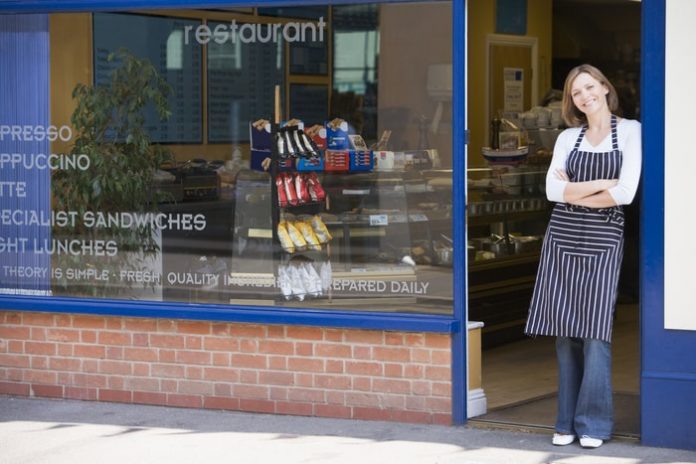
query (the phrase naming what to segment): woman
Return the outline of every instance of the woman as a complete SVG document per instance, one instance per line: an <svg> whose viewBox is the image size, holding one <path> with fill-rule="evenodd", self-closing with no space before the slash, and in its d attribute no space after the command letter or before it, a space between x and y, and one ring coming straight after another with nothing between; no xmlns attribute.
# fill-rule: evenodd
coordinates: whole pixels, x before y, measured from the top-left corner
<svg viewBox="0 0 696 464"><path fill-rule="evenodd" d="M555 336L559 373L558 416L552 441L553 445L569 445L579 436L581 447L597 448L612 435L613 413L611 375L611 345L612 327L623 248L624 213L621 206L632 202L638 185L641 163L641 127L638 121L619 118L613 114L618 108L618 97L614 88L598 68L585 64L572 69L566 79L563 93L562 116L570 128L561 133L556 142L552 161L546 179L547 198L555 203L545 238L525 332L530 335Z"/></svg>

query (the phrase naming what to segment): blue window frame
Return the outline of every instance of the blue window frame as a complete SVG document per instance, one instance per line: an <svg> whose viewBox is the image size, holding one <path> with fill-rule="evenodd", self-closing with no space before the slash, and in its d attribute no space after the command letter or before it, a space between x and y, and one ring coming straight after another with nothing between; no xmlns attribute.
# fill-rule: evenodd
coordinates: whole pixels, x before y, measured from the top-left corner
<svg viewBox="0 0 696 464"><path fill-rule="evenodd" d="M379 312L328 311L312 309L279 310L275 307L258 307L106 300L46 297L22 295L0 296L0 308L7 310L41 311L141 317L176 318L278 324L287 324L385 330L417 331L452 334L453 423L460 424L466 421L466 357L467 283L465 246L456 246L454 250L454 310L452 316L414 315ZM453 38L453 115L452 119L453 185L453 233L456 244L466 244L465 210L466 152L466 77L465 68L466 46L465 31L466 1L453 0L452 34ZM355 3L400 3L393 0L373 1L298 0L294 1L276 0L250 2L229 0L207 0L202 2L161 0L103 0L99 1L79 0L1 0L0 15L10 13L38 14L55 12L100 11L122 11L140 8L214 8L218 6L261 7L303 6Z"/></svg>

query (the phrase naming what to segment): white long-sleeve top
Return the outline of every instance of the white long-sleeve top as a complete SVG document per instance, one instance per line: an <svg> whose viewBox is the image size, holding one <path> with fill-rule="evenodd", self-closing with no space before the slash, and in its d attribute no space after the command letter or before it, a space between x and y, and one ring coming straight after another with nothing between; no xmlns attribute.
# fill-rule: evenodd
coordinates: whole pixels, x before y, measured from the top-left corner
<svg viewBox="0 0 696 464"><path fill-rule="evenodd" d="M617 125L617 140L619 148L622 152L622 164L618 184L607 191L618 205L626 205L631 203L635 195L640 178L642 157L641 124L637 120L621 119ZM548 200L554 202L564 202L564 191L568 182L558 179L554 174L557 169L566 170L566 161L573 148L580 133L581 127L565 129L557 138L551 163L546 178L546 192ZM612 138L610 132L605 139L596 146L592 146L584 136L578 150L589 152L607 152L612 150Z"/></svg>

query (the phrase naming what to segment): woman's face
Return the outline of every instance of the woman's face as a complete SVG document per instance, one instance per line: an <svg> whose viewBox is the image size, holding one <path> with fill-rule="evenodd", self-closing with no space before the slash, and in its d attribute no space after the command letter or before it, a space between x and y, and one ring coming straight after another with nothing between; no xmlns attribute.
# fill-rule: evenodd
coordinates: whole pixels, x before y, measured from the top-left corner
<svg viewBox="0 0 696 464"><path fill-rule="evenodd" d="M571 87L571 95L573 103L579 110L587 115L592 114L607 108L607 101L606 96L609 92L609 89L588 73L581 73L574 80Z"/></svg>

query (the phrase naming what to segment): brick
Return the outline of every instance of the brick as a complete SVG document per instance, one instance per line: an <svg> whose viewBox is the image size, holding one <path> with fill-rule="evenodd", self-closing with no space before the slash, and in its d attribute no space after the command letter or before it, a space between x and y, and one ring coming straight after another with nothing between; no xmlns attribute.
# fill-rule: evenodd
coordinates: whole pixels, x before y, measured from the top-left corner
<svg viewBox="0 0 696 464"><path fill-rule="evenodd" d="M188 366L186 369L185 377L186 379L195 380L202 380L203 378L203 368L198 366Z"/></svg>
<svg viewBox="0 0 696 464"><path fill-rule="evenodd" d="M287 370L287 358L280 356L268 356L268 365L269 369L276 370Z"/></svg>
<svg viewBox="0 0 696 464"><path fill-rule="evenodd" d="M185 371L185 367L180 365L170 364L151 364L151 376L154 377L183 378Z"/></svg>
<svg viewBox="0 0 696 464"><path fill-rule="evenodd" d="M318 404L314 406L314 415L319 417L342 418L348 419L352 417L352 408L338 405L328 405Z"/></svg>
<svg viewBox="0 0 696 464"><path fill-rule="evenodd" d="M96 358L101 359L105 358L106 353L106 349L102 346L92 345L76 345L74 348L74 354L76 357L91 358Z"/></svg>
<svg viewBox="0 0 696 464"><path fill-rule="evenodd" d="M439 350L433 350L431 354L431 359L432 364L444 366L451 366L451 354L449 351Z"/></svg>
<svg viewBox="0 0 696 464"><path fill-rule="evenodd" d="M81 360L81 371L84 373L97 373L98 371L99 361L91 359L85 359Z"/></svg>
<svg viewBox="0 0 696 464"><path fill-rule="evenodd" d="M178 325L176 321L167 319L157 319L157 332L174 333L178 333Z"/></svg>
<svg viewBox="0 0 696 464"><path fill-rule="evenodd" d="M231 332L230 324L226 323L212 323L211 326L211 334L218 336L229 336Z"/></svg>
<svg viewBox="0 0 696 464"><path fill-rule="evenodd" d="M122 346L106 346L106 358L110 359L119 360L123 359L124 349Z"/></svg>
<svg viewBox="0 0 696 464"><path fill-rule="evenodd" d="M278 325L270 325L266 327L267 333L267 338L284 339L286 338L286 327Z"/></svg>
<svg viewBox="0 0 696 464"><path fill-rule="evenodd" d="M31 395L41 397L62 398L64 394L64 390L63 386L57 385L53 385L31 384Z"/></svg>
<svg viewBox="0 0 696 464"><path fill-rule="evenodd" d="M69 357L73 357L73 353L75 345L76 344L62 343L57 343L57 354L58 356Z"/></svg>
<svg viewBox="0 0 696 464"><path fill-rule="evenodd" d="M159 392L174 393L178 393L178 382L177 380L169 379L163 379L160 381L160 385Z"/></svg>
<svg viewBox="0 0 696 464"><path fill-rule="evenodd" d="M47 371L43 370L26 370L24 372L23 381L33 384L46 384L53 385L57 384L57 376L56 372Z"/></svg>
<svg viewBox="0 0 696 464"><path fill-rule="evenodd" d="M81 360L76 358L66 358L51 357L49 360L49 365L51 370L81 372Z"/></svg>
<svg viewBox="0 0 696 464"><path fill-rule="evenodd" d="M104 331L98 333L98 343L104 345L131 345L131 334L122 332L110 332Z"/></svg>
<svg viewBox="0 0 696 464"><path fill-rule="evenodd" d="M276 401L287 401L288 397L288 392L287 388L283 387L271 387L270 390L270 399Z"/></svg>
<svg viewBox="0 0 696 464"><path fill-rule="evenodd" d="M440 412L447 413L451 412L452 406L450 398L426 398L426 410L434 412Z"/></svg>
<svg viewBox="0 0 696 464"><path fill-rule="evenodd" d="M305 416L313 416L313 405L305 403L299 403L279 401L275 405L275 413L280 414L298 415Z"/></svg>
<svg viewBox="0 0 696 464"><path fill-rule="evenodd" d="M230 384L228 383L215 383L214 386L214 394L215 396L224 397L232 397L232 388Z"/></svg>
<svg viewBox="0 0 696 464"><path fill-rule="evenodd" d="M230 324L230 334L235 337L246 338L265 338L266 334L263 326L254 325L238 324Z"/></svg>
<svg viewBox="0 0 696 464"><path fill-rule="evenodd" d="M325 365L325 372L330 373L344 373L344 361L340 360L326 360Z"/></svg>
<svg viewBox="0 0 696 464"><path fill-rule="evenodd" d="M203 377L205 380L212 381L239 382L239 371L231 368L226 368L208 367L203 370Z"/></svg>
<svg viewBox="0 0 696 464"><path fill-rule="evenodd" d="M406 405L406 396L402 395L383 395L382 400L381 407L388 409L405 409Z"/></svg>
<svg viewBox="0 0 696 464"><path fill-rule="evenodd" d="M71 399L82 400L88 400L92 401L97 400L97 394L98 390L94 388L75 387L65 386L65 398Z"/></svg>
<svg viewBox="0 0 696 464"><path fill-rule="evenodd" d="M294 385L294 377L293 373L289 372L259 372L259 383L266 385Z"/></svg>
<svg viewBox="0 0 696 464"><path fill-rule="evenodd" d="M425 336L425 344L427 347L434 348L450 349L451 345L451 340L449 335L438 334L426 333Z"/></svg>
<svg viewBox="0 0 696 464"><path fill-rule="evenodd" d="M230 355L227 353L212 353L212 364L216 366L229 366L230 364Z"/></svg>
<svg viewBox="0 0 696 464"><path fill-rule="evenodd" d="M243 353L258 353L258 340L252 339L243 339L239 341L239 351Z"/></svg>
<svg viewBox="0 0 696 464"><path fill-rule="evenodd" d="M425 377L430 380L451 380L451 371L450 367L427 366L426 369Z"/></svg>
<svg viewBox="0 0 696 464"><path fill-rule="evenodd" d="M32 356L30 360L31 368L36 369L48 369L49 359L54 359L52 358L45 357L39 356Z"/></svg>
<svg viewBox="0 0 696 464"><path fill-rule="evenodd" d="M346 345L337 344L317 343L314 348L315 350L316 356L326 358L352 358L352 350L350 346Z"/></svg>
<svg viewBox="0 0 696 464"><path fill-rule="evenodd" d="M150 391L155 392L160 391L160 380L153 378L149 378L130 377L123 379L125 380L124 384L127 389L131 390L146 391Z"/></svg>
<svg viewBox="0 0 696 464"><path fill-rule="evenodd" d="M339 405L341 406L345 405L346 400L345 396L345 392L339 391L326 391L326 403L332 405Z"/></svg>
<svg viewBox="0 0 696 464"><path fill-rule="evenodd" d="M187 408L199 408L203 406L203 400L200 396L194 395L181 395L174 393L168 393L167 396L167 404L170 406L175 406Z"/></svg>
<svg viewBox="0 0 696 464"><path fill-rule="evenodd" d="M425 346L425 334L415 333L405 333L404 336L404 345L411 347L421 347Z"/></svg>
<svg viewBox="0 0 696 464"><path fill-rule="evenodd" d="M72 321L72 327L76 328L95 329L102 329L106 327L105 317L96 316L92 316L74 315Z"/></svg>
<svg viewBox="0 0 696 464"><path fill-rule="evenodd" d="M368 377L353 377L353 389L357 391L372 391L372 379Z"/></svg>
<svg viewBox="0 0 696 464"><path fill-rule="evenodd" d="M330 389L334 389L349 390L352 386L352 378L347 376L321 375L316 375L314 378L314 387L319 388Z"/></svg>
<svg viewBox="0 0 696 464"><path fill-rule="evenodd" d="M213 337L206 337L203 341L203 346L205 350L212 351L225 351L230 352L239 350L239 341L233 338Z"/></svg>
<svg viewBox="0 0 696 464"><path fill-rule="evenodd" d="M132 394L132 403L144 404L165 405L167 404L167 396L165 393L149 392L134 391Z"/></svg>
<svg viewBox="0 0 696 464"><path fill-rule="evenodd" d="M0 339L0 353L6 353L7 351L8 346L8 342L5 340L1 338Z"/></svg>
<svg viewBox="0 0 696 464"><path fill-rule="evenodd" d="M411 411L407 411L391 410L389 413L389 420L401 422L412 423L432 423L432 414L428 412Z"/></svg>
<svg viewBox="0 0 696 464"><path fill-rule="evenodd" d="M452 391L452 387L451 383L447 382L432 382L432 395L434 396L451 397Z"/></svg>
<svg viewBox="0 0 696 464"><path fill-rule="evenodd" d="M7 352L12 353L24 353L24 342L22 341L15 340L11 340L8 342L7 349L8 347Z"/></svg>
<svg viewBox="0 0 696 464"><path fill-rule="evenodd" d="M40 342L33 342L27 341L24 345L25 353L30 354L52 355L56 354L56 343Z"/></svg>
<svg viewBox="0 0 696 464"><path fill-rule="evenodd" d="M56 314L54 319L55 321L56 326L63 327L72 327L72 315L66 314Z"/></svg>
<svg viewBox="0 0 696 464"><path fill-rule="evenodd" d="M170 335L154 334L150 334L149 338L150 338L149 342L151 347L155 347L173 349L181 349L185 347L185 340L184 336L180 335Z"/></svg>
<svg viewBox="0 0 696 464"><path fill-rule="evenodd" d="M150 363L134 363L132 364L133 368L133 375L137 376L148 377L150 376Z"/></svg>
<svg viewBox="0 0 696 464"><path fill-rule="evenodd" d="M323 340L323 335L322 330L318 328L299 326L289 326L286 328L287 338L291 339L304 340Z"/></svg>
<svg viewBox="0 0 696 464"><path fill-rule="evenodd" d="M185 348L189 350L199 350L203 349L203 341L202 337L196 336L186 336L185 339Z"/></svg>
<svg viewBox="0 0 696 464"><path fill-rule="evenodd" d="M178 393L186 395L213 395L213 386L211 383L198 381L184 380L180 380L178 383Z"/></svg>
<svg viewBox="0 0 696 464"><path fill-rule="evenodd" d="M168 350L160 349L158 351L158 360L161 362L165 362L172 363L176 362L176 351L172 350Z"/></svg>
<svg viewBox="0 0 696 464"><path fill-rule="evenodd" d="M157 321L153 319L139 318L135 318L133 319L126 319L123 321L124 329L127 330L137 332L153 332L157 330Z"/></svg>
<svg viewBox="0 0 696 464"><path fill-rule="evenodd" d="M7 354L0 354L0 366L7 367L28 368L30 365L30 357L25 355Z"/></svg>
<svg viewBox="0 0 696 464"><path fill-rule="evenodd" d="M372 347L366 346L353 346L353 359L369 360L373 359L372 351Z"/></svg>
<svg viewBox="0 0 696 464"><path fill-rule="evenodd" d="M65 329L48 329L46 332L46 339L51 341L66 342L80 342L80 334L79 330Z"/></svg>
<svg viewBox="0 0 696 464"><path fill-rule="evenodd" d="M189 364L210 364L211 354L207 352L197 351L176 351L176 361Z"/></svg>
<svg viewBox="0 0 696 464"><path fill-rule="evenodd" d="M294 355L294 345L292 342L271 340L260 340L258 346L258 352L265 354Z"/></svg>
<svg viewBox="0 0 696 464"><path fill-rule="evenodd" d="M431 364L431 350L424 348L416 348L411 350L411 361L417 363Z"/></svg>
<svg viewBox="0 0 696 464"><path fill-rule="evenodd" d="M80 333L80 342L83 343L92 344L96 344L97 338L97 332L93 330L81 330Z"/></svg>
<svg viewBox="0 0 696 464"><path fill-rule="evenodd" d="M143 347L148 347L149 345L149 334L145 333L134 333L132 337L132 346Z"/></svg>
<svg viewBox="0 0 696 464"><path fill-rule="evenodd" d="M324 361L321 359L299 358L288 358L288 368L293 371L302 372L324 372Z"/></svg>
<svg viewBox="0 0 696 464"><path fill-rule="evenodd" d="M373 347L373 359L376 360L388 362L410 362L410 350L407 348L385 347Z"/></svg>
<svg viewBox="0 0 696 464"><path fill-rule="evenodd" d="M233 392L234 396L239 398L256 399L269 399L269 387L265 386L253 385L233 385Z"/></svg>
<svg viewBox="0 0 696 464"><path fill-rule="evenodd" d="M384 344L384 331L352 330L347 330L344 335L345 342L359 344L380 345Z"/></svg>
<svg viewBox="0 0 696 464"><path fill-rule="evenodd" d="M53 314L39 313L34 313L28 312L23 314L22 324L26 325L30 325L49 327L53 327L55 324L55 319Z"/></svg>
<svg viewBox="0 0 696 464"><path fill-rule="evenodd" d="M314 347L313 343L301 342L295 342L295 355L300 356L314 356Z"/></svg>
<svg viewBox="0 0 696 464"><path fill-rule="evenodd" d="M294 373L294 385L301 387L308 387L310 388L314 386L314 375L309 373Z"/></svg>
<svg viewBox="0 0 696 464"><path fill-rule="evenodd" d="M356 375L362 375L379 376L383 375L383 366L381 363L373 362L349 361L345 361L345 369L346 373Z"/></svg>
<svg viewBox="0 0 696 464"><path fill-rule="evenodd" d="M4 323L10 325L21 325L22 323L22 313L18 312L3 312L5 316L4 319Z"/></svg>
<svg viewBox="0 0 696 464"><path fill-rule="evenodd" d="M99 372L105 374L132 375L132 364L129 362L117 361L113 361L109 360L107 361L100 361L99 366Z"/></svg>
<svg viewBox="0 0 696 464"><path fill-rule="evenodd" d="M40 327L31 327L31 332L30 339L36 341L46 341L46 328Z"/></svg>
<svg viewBox="0 0 696 464"><path fill-rule="evenodd" d="M380 395L378 394L367 393L357 392L346 392L345 404L348 406L361 407L379 407L380 403Z"/></svg>
<svg viewBox="0 0 696 464"><path fill-rule="evenodd" d="M324 333L323 340L333 342L343 342L344 336L344 330L340 329L324 329Z"/></svg>
<svg viewBox="0 0 696 464"><path fill-rule="evenodd" d="M57 379L58 377L57 383L60 385L72 385L73 383L73 377L74 373L64 372L57 372Z"/></svg>
<svg viewBox="0 0 696 464"><path fill-rule="evenodd" d="M98 389L98 397L99 401L113 402L130 403L133 401L133 397L132 392L128 391L115 390L105 389Z"/></svg>
<svg viewBox="0 0 696 464"><path fill-rule="evenodd" d="M24 370L22 369L6 369L5 380L12 381L22 382L23 380L24 374Z"/></svg>
<svg viewBox="0 0 696 464"><path fill-rule="evenodd" d="M385 335L385 344L388 345L394 345L403 346L404 344L404 337L403 333L393 332L386 332Z"/></svg>
<svg viewBox="0 0 696 464"><path fill-rule="evenodd" d="M424 378L425 373L425 369L423 365L415 364L406 364L404 368L403 376L407 378L414 379L420 379Z"/></svg>
<svg viewBox="0 0 696 464"><path fill-rule="evenodd" d="M411 392L411 386L410 382L405 380L387 379L375 378L372 382L372 390L376 392L395 393L406 394Z"/></svg>
<svg viewBox="0 0 696 464"><path fill-rule="evenodd" d="M234 410L239 410L239 399L235 398L220 397L212 396L207 397L203 398L203 407L207 409Z"/></svg>
<svg viewBox="0 0 696 464"><path fill-rule="evenodd" d="M231 365L235 367L243 367L250 368L267 369L267 357L262 355L240 354L231 354Z"/></svg>
<svg viewBox="0 0 696 464"><path fill-rule="evenodd" d="M211 325L209 322L197 321L178 321L177 324L178 332L182 334L186 334L209 335L211 332Z"/></svg>
<svg viewBox="0 0 696 464"><path fill-rule="evenodd" d="M431 417L431 422L429 423L433 424L445 426L449 426L453 425L452 418L451 414L432 414Z"/></svg>
<svg viewBox="0 0 696 464"><path fill-rule="evenodd" d="M406 399L405 409L412 410L425 411L426 409L426 397L409 396Z"/></svg>
<svg viewBox="0 0 696 464"><path fill-rule="evenodd" d="M106 319L106 329L108 329L114 331L122 331L124 327L123 326L123 320L122 318L114 317L109 317L107 318Z"/></svg>
<svg viewBox="0 0 696 464"><path fill-rule="evenodd" d="M91 387L98 388L105 388L108 384L106 376L102 375L89 374L73 373L72 376L72 385L75 386Z"/></svg>
<svg viewBox="0 0 696 464"><path fill-rule="evenodd" d="M414 395L424 396L428 396L432 394L432 383L429 381L412 381L411 386L411 393Z"/></svg>
<svg viewBox="0 0 696 464"><path fill-rule="evenodd" d="M258 384L258 371L254 370L247 370L241 369L243 370L239 370L240 376L239 382L247 384Z"/></svg>
<svg viewBox="0 0 696 464"><path fill-rule="evenodd" d="M275 413L275 402L268 400L246 399L240 399L239 410L243 411L265 413Z"/></svg>
<svg viewBox="0 0 696 464"><path fill-rule="evenodd" d="M0 382L0 394L7 395L29 396L29 384L25 383L9 382Z"/></svg>
<svg viewBox="0 0 696 464"><path fill-rule="evenodd" d="M403 377L403 365L397 364L386 363L384 366L384 375L387 377L395 377L399 378Z"/></svg>
<svg viewBox="0 0 696 464"><path fill-rule="evenodd" d="M9 340L10 339L15 339L24 340L30 338L30 333L31 329L28 327L18 327L16 326L12 327L0 326L0 338Z"/></svg>
<svg viewBox="0 0 696 464"><path fill-rule="evenodd" d="M123 358L129 361L152 362L158 361L158 350L154 348L131 348L129 347L124 349L123 354Z"/></svg>
<svg viewBox="0 0 696 464"><path fill-rule="evenodd" d="M391 418L388 411L383 410L376 407L352 407L353 414L352 418L360 420L369 420L386 421L391 420Z"/></svg>

